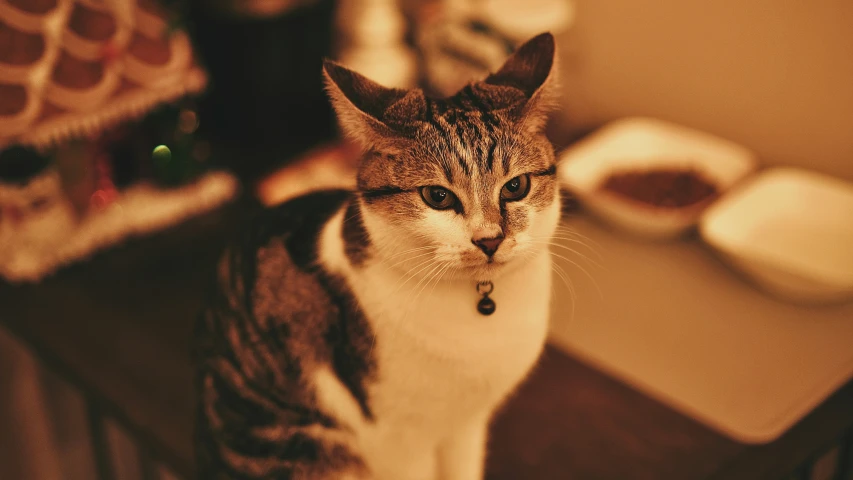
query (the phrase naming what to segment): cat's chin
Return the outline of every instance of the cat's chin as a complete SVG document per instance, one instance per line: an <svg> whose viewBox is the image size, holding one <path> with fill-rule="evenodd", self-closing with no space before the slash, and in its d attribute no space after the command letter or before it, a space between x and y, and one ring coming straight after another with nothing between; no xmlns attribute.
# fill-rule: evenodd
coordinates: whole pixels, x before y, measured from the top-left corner
<svg viewBox="0 0 853 480"><path fill-rule="evenodd" d="M500 278L500 276L510 270L519 262L505 261L494 261L487 263L483 263L469 267L467 269L471 278L476 282L485 282L494 281Z"/></svg>
<svg viewBox="0 0 853 480"><path fill-rule="evenodd" d="M471 265L464 268L465 273L473 280L477 282L486 282L499 280L501 276L511 272L529 263L530 256L536 256L538 252L519 251L512 254L502 256L489 262L483 262Z"/></svg>

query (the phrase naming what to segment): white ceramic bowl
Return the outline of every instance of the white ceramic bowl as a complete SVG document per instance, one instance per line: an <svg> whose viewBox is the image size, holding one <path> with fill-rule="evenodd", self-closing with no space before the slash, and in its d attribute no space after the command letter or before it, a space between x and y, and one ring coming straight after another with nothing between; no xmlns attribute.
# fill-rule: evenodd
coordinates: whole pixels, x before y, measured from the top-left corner
<svg viewBox="0 0 853 480"><path fill-rule="evenodd" d="M793 168L774 168L761 173L708 209L702 216L699 227L701 237L725 259L766 291L779 297L800 303L831 303L853 298L853 184L821 174Z"/></svg>
<svg viewBox="0 0 853 480"><path fill-rule="evenodd" d="M654 119L634 117L612 122L561 154L560 179L583 205L606 222L624 231L650 239L665 239L678 237L694 226L707 203L680 208L657 208L630 201L600 191L600 185L608 176L617 171L634 170L640 171L658 168L686 168L694 170L713 183L720 195L757 168L756 156L744 147L706 133Z"/></svg>

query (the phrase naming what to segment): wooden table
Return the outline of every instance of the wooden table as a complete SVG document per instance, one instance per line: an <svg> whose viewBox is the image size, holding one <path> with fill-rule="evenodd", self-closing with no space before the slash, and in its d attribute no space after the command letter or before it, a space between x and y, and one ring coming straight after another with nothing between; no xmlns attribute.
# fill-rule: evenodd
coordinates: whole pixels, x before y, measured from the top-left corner
<svg viewBox="0 0 853 480"><path fill-rule="evenodd" d="M165 232L106 251L86 263L71 267L37 285L15 286L0 283L0 322L30 345L44 362L78 385L138 438L154 456L171 465L178 473L190 478L193 470L191 436L194 403L188 352L194 315L201 302L201 283L229 231L245 216L245 202L216 211ZM764 446L744 446L725 438L549 346L539 368L506 407L495 424L488 468L490 480L631 479L679 480L684 479L733 480L780 479L853 428L853 382L846 385L779 440Z"/></svg>

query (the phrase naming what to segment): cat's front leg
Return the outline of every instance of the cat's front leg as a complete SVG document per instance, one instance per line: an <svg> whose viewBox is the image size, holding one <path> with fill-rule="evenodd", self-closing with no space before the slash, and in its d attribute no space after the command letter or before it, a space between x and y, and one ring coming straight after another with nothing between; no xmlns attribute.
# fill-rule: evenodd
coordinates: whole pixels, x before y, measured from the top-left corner
<svg viewBox="0 0 853 480"><path fill-rule="evenodd" d="M483 480L489 422L489 417L485 416L467 423L462 427L458 429L446 440L440 444L439 449L440 480Z"/></svg>

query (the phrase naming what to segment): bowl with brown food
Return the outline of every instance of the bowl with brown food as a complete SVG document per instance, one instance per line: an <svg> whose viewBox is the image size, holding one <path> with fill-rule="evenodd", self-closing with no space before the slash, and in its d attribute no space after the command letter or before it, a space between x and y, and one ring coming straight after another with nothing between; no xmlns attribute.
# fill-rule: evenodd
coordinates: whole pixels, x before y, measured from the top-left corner
<svg viewBox="0 0 853 480"><path fill-rule="evenodd" d="M650 118L626 118L609 124L573 146L562 154L560 160L560 177L565 186L592 213L611 226L634 235L651 239L670 239L679 237L695 227L702 212L729 189L756 169L756 157L750 150L733 142L696 130Z"/></svg>

